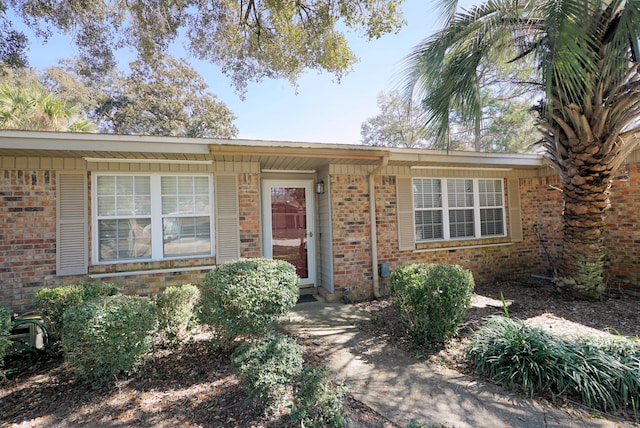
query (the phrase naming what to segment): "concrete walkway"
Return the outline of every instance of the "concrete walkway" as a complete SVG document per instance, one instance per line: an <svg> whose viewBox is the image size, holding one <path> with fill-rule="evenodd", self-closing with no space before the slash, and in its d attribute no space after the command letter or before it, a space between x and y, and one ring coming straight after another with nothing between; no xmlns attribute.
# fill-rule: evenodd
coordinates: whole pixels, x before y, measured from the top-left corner
<svg viewBox="0 0 640 428"><path fill-rule="evenodd" d="M530 428L551 427L633 427L605 419L592 419L588 413L572 413L512 394L500 388L477 380L446 368L420 361L356 328L354 324L368 318L369 314L353 305L318 303L299 303L281 323L283 328L294 335L313 338L330 349L326 363L338 378L344 380L353 396L403 428L413 419L429 424L460 428L489 428L516 427Z"/></svg>

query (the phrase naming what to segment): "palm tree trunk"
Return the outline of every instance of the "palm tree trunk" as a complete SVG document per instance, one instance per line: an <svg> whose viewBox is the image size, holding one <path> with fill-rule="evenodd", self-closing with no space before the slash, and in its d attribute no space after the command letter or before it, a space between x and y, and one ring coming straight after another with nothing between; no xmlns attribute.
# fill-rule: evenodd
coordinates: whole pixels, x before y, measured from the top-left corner
<svg viewBox="0 0 640 428"><path fill-rule="evenodd" d="M563 220L563 242L562 255L555 281L558 289L583 299L596 300L601 298L606 289L604 278L604 263L606 254L603 236L607 210L610 206L609 195L611 184L611 166L601 164L598 158L584 153L574 153L568 154L564 164L566 168L561 171L564 207ZM594 145L596 152L599 145Z"/></svg>

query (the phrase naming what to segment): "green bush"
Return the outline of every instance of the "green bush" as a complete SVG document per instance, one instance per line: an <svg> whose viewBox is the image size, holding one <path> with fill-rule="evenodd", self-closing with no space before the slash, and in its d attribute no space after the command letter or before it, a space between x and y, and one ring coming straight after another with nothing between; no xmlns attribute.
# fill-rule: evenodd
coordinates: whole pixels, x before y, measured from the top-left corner
<svg viewBox="0 0 640 428"><path fill-rule="evenodd" d="M347 425L343 403L347 388L341 384L334 384L329 377L329 371L327 366L309 366L304 369L299 378L299 388L294 397L294 402L291 408L291 417L294 422L299 422L304 427L342 427Z"/></svg>
<svg viewBox="0 0 640 428"><path fill-rule="evenodd" d="M521 321L496 316L488 318L484 325L474 334L466 352L475 369L501 384L527 392L531 395L538 394L564 395L579 400L587 406L607 411L629 406L635 411L639 410L640 384L640 346L632 341L621 338L606 341L594 338L571 340L558 337L539 328L530 326Z"/></svg>
<svg viewBox="0 0 640 428"><path fill-rule="evenodd" d="M457 265L423 264L402 265L391 274L390 285L394 304L408 328L409 332L417 343L429 346L441 344L455 335L466 310L470 306L474 283L471 272Z"/></svg>
<svg viewBox="0 0 640 428"><path fill-rule="evenodd" d="M92 299L68 309L65 313L62 343L66 361L71 365L81 379L102 382L113 378L120 373L130 371L152 345L151 335L157 327L157 310L155 305L149 298L118 295L107 297Z"/></svg>
<svg viewBox="0 0 640 428"><path fill-rule="evenodd" d="M202 303L200 312L201 322L214 328L217 335L218 344L223 352L233 349L235 338L258 334L265 331L282 315L286 313L296 304L299 293L299 279L292 264L282 261L256 258L239 260L220 265L206 276L202 288Z"/></svg>
<svg viewBox="0 0 640 428"><path fill-rule="evenodd" d="M294 379L301 373L303 348L292 339L279 333L270 333L254 341L245 343L236 349L231 358L232 366L245 388L249 396L257 399L268 413L275 411L279 405L283 404L286 393L290 390Z"/></svg>
<svg viewBox="0 0 640 428"><path fill-rule="evenodd" d="M158 315L159 329L164 340L170 343L179 342L183 339L195 320L195 308L200 299L200 291L195 285L188 284L178 287L172 286L168 287L156 297L156 302L158 310Z"/></svg>
<svg viewBox="0 0 640 428"><path fill-rule="evenodd" d="M11 342L8 338L11 332L11 311L7 308L0 306L0 367L2 367L4 358L6 354L7 349L11 343ZM0 374L2 373L0 370Z"/></svg>
<svg viewBox="0 0 640 428"><path fill-rule="evenodd" d="M53 340L59 340L63 331L63 317L66 310L84 301L94 298L114 295L119 292L118 288L112 284L106 283L83 283L78 284L62 286L50 288L45 288L38 290L35 296L35 306L40 313L47 328Z"/></svg>

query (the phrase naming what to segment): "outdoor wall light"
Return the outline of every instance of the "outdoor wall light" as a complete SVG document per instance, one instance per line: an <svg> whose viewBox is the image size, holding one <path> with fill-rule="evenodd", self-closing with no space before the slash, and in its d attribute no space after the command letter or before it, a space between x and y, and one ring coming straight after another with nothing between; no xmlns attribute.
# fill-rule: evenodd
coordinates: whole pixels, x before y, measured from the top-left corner
<svg viewBox="0 0 640 428"><path fill-rule="evenodd" d="M318 181L316 184L316 193L319 195L324 194L325 190L324 183L324 181Z"/></svg>

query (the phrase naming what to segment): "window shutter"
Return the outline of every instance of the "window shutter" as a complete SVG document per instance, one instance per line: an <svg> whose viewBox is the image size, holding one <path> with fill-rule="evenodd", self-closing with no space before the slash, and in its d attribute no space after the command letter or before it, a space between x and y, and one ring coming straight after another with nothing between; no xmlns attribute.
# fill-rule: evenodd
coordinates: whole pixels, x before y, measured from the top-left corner
<svg viewBox="0 0 640 428"><path fill-rule="evenodd" d="M236 175L218 175L215 180L216 188L216 220L216 263L219 264L240 258L239 214L238 199L238 180Z"/></svg>
<svg viewBox="0 0 640 428"><path fill-rule="evenodd" d="M523 241L523 234L520 201L520 195L519 178L510 178L507 183L508 189L509 216L510 228L510 234L512 242L518 242Z"/></svg>
<svg viewBox="0 0 640 428"><path fill-rule="evenodd" d="M398 238L399 250L415 250L415 230L414 223L413 202L412 177L398 177L396 182L397 204Z"/></svg>
<svg viewBox="0 0 640 428"><path fill-rule="evenodd" d="M72 275L82 275L88 272L88 245L87 194L88 190L86 173L68 173L62 172L57 174L56 199L57 224L56 231L56 272L57 276Z"/></svg>

